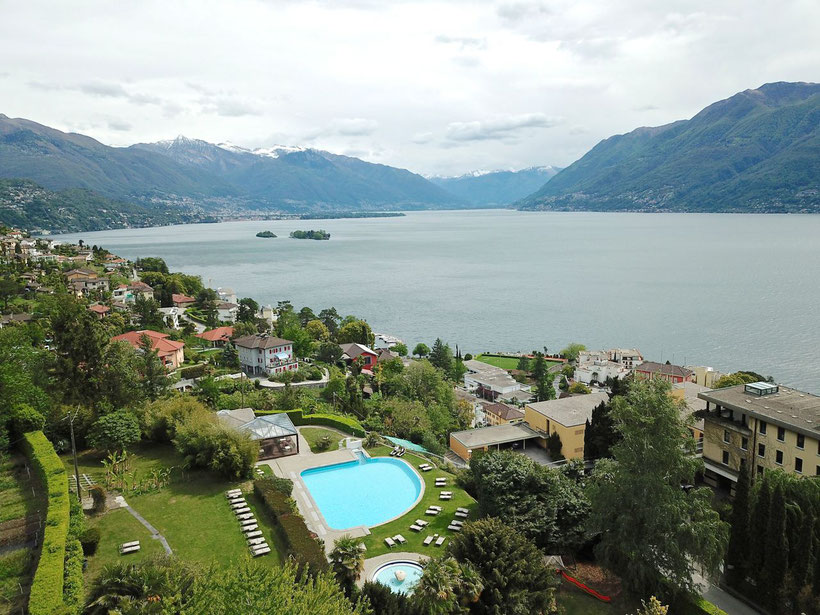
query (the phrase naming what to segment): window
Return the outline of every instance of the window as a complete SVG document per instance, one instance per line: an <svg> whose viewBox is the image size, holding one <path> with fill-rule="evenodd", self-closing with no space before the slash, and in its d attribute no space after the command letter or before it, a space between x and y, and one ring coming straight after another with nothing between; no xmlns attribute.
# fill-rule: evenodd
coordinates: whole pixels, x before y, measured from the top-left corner
<svg viewBox="0 0 820 615"><path fill-rule="evenodd" d="M783 464L783 452L777 449L776 454L776 462L779 466Z"/></svg>
<svg viewBox="0 0 820 615"><path fill-rule="evenodd" d="M764 469L762 465L757 465L757 472L758 476L762 476L764 472ZM820 466L818 466L819 471L820 470Z"/></svg>
<svg viewBox="0 0 820 615"><path fill-rule="evenodd" d="M797 448L802 449L804 449L805 445L805 436L802 434L797 434Z"/></svg>
<svg viewBox="0 0 820 615"><path fill-rule="evenodd" d="M746 437L742 437L741 442L741 449L745 451L746 450L748 449L748 438Z"/></svg>
<svg viewBox="0 0 820 615"><path fill-rule="evenodd" d="M764 421L760 421L759 424L759 433L765 435L767 432L767 423Z"/></svg>
<svg viewBox="0 0 820 615"><path fill-rule="evenodd" d="M761 457L765 457L765 445L759 442L758 447L758 456Z"/></svg>
<svg viewBox="0 0 820 615"><path fill-rule="evenodd" d="M729 443L730 441L730 433L728 430L724 430L723 436L723 440L724 442Z"/></svg>
<svg viewBox="0 0 820 615"><path fill-rule="evenodd" d="M722 463L725 465L729 465L729 461L730 457L729 452L725 451L723 451L722 456Z"/></svg>
<svg viewBox="0 0 820 615"><path fill-rule="evenodd" d="M816 466L816 475L819 476L820 476L820 465Z"/></svg>
<svg viewBox="0 0 820 615"><path fill-rule="evenodd" d="M802 473L803 469L803 460L800 458L795 457L795 471L798 473Z"/></svg>
<svg viewBox="0 0 820 615"><path fill-rule="evenodd" d="M785 440L785 428L781 427L778 427L777 433L777 437L778 441L782 441L781 442Z"/></svg>

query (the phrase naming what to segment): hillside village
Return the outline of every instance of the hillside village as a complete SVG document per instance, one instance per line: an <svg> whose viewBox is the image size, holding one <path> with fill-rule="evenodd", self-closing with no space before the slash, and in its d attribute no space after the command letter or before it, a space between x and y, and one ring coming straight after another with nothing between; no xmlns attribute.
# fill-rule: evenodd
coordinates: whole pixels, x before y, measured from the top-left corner
<svg viewBox="0 0 820 615"><path fill-rule="evenodd" d="M364 319L292 304L262 305L223 286L215 289L151 256L131 262L102 248L32 237L23 230L2 228L0 232L0 452L4 488L0 521L0 612L94 612L94 600L126 599L104 579L108 567L127 561L179 575L172 561L218 568L230 582L247 580L239 563L251 558L268 572L285 568L300 588L298 570L330 584L323 595L328 613L365 613L364 596L375 613L633 613L656 597L674 613L820 613L820 398L748 370L725 374L711 367L652 361L635 348L589 349L574 343L559 352L461 354L439 338L410 347L394 335L374 333ZM350 483L369 496L352 494L320 477L336 466L395 472ZM410 563L416 590L392 593L384 588L406 577L381 570L397 561ZM153 594L126 594L137 602L169 590L159 585ZM408 480L408 493L380 491ZM162 552L179 560L156 560ZM515 560L531 563L524 572Z"/></svg>

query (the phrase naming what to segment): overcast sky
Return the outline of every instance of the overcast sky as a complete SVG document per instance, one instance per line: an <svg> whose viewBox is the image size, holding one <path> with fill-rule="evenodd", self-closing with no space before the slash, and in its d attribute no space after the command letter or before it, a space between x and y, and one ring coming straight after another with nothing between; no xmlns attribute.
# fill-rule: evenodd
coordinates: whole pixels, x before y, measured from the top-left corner
<svg viewBox="0 0 820 615"><path fill-rule="evenodd" d="M325 1L86 1L0 0L0 113L90 135L110 146L185 136L252 147L286 144L314 147L429 174L458 174L471 171L544 165L567 166L603 138L645 125L656 125L690 117L709 103L770 81L820 81L820 3L816 0L560 0L497 2L451 2L343 0Z"/></svg>

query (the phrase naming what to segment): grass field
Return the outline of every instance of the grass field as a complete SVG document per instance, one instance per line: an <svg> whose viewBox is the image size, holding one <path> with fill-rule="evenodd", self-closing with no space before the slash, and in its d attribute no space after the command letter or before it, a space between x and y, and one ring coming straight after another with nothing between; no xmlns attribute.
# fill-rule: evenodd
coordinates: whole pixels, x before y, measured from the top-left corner
<svg viewBox="0 0 820 615"><path fill-rule="evenodd" d="M503 357L490 355L478 354L474 359L502 369L509 370L517 369L519 360L519 357ZM561 363L554 361L547 361L547 369L556 365L560 365Z"/></svg>
<svg viewBox="0 0 820 615"><path fill-rule="evenodd" d="M0 455L0 523L7 521L21 518L36 512L38 501L32 492L32 482L25 468L24 456L10 456Z"/></svg>
<svg viewBox="0 0 820 615"><path fill-rule="evenodd" d="M434 545L425 546L421 543L429 535L437 533L449 537L456 533L446 529L453 518L456 508L461 507L474 511L477 505L474 499L455 484L455 476L436 467L433 471L420 473L425 483L425 490L421 500L412 510L398 519L377 527L370 528L371 534L363 539L367 548L367 557L373 557L391 551L383 541L387 537L402 533L408 544L398 546L393 550L415 552L432 555L439 554L443 549ZM453 498L447 502L439 500L440 489L435 487L435 477L448 477L446 490L453 491ZM429 461L423 457L408 452L402 458L417 469L419 464ZM422 519L430 523L421 533L408 529L415 519ZM380 446L367 450L371 456L389 456L390 447ZM431 516L423 514L429 505L439 505L444 509L439 515ZM475 519L475 511L471 517Z"/></svg>
<svg viewBox="0 0 820 615"><path fill-rule="evenodd" d="M320 427L302 427L300 430L301 435L307 440L312 452L317 453L338 450L338 442L345 437L338 432L333 430ZM330 438L331 443L329 447L323 451L316 446L319 440L326 436Z"/></svg>
<svg viewBox="0 0 820 615"><path fill-rule="evenodd" d="M34 554L29 548L21 548L0 555L0 614L4 615L22 612L26 599L20 593L20 583L26 585L30 577Z"/></svg>
<svg viewBox="0 0 820 615"><path fill-rule="evenodd" d="M259 560L272 565L280 565L281 558L276 536L271 525L252 492L249 481L243 484L225 480L209 472L193 472L189 471L158 491L140 494L124 493L128 504L139 513L165 537L174 553L183 560L223 566L227 566L249 555L245 539L224 495L225 490L241 486L246 493L246 498L272 551ZM101 540L96 554L89 559L87 578L93 577L103 566L121 560L139 560L164 551L159 541L152 539L150 533L126 509L114 509L100 516L89 518L89 525L95 525L101 529ZM181 465L181 460L171 446L144 447L134 456L134 466L142 472L158 465L168 467ZM142 547L139 553L119 556L118 544L139 539ZM96 476L97 471L92 464L93 457L84 454L80 471Z"/></svg>

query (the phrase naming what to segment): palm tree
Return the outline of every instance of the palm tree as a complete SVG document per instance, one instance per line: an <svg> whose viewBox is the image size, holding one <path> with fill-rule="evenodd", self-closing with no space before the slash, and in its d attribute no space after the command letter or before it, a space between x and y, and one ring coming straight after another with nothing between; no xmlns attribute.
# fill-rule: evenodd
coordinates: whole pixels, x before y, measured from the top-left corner
<svg viewBox="0 0 820 615"><path fill-rule="evenodd" d="M354 538L346 534L335 541L333 549L330 554L330 562L337 579L348 594L362 573L364 564L364 544L360 538Z"/></svg>
<svg viewBox="0 0 820 615"><path fill-rule="evenodd" d="M457 608L459 597L457 589L461 581L460 576L461 571L458 562L450 556L445 558L433 558L422 564L423 574L414 589L414 599L419 601L426 612L432 615L444 615L454 612Z"/></svg>

